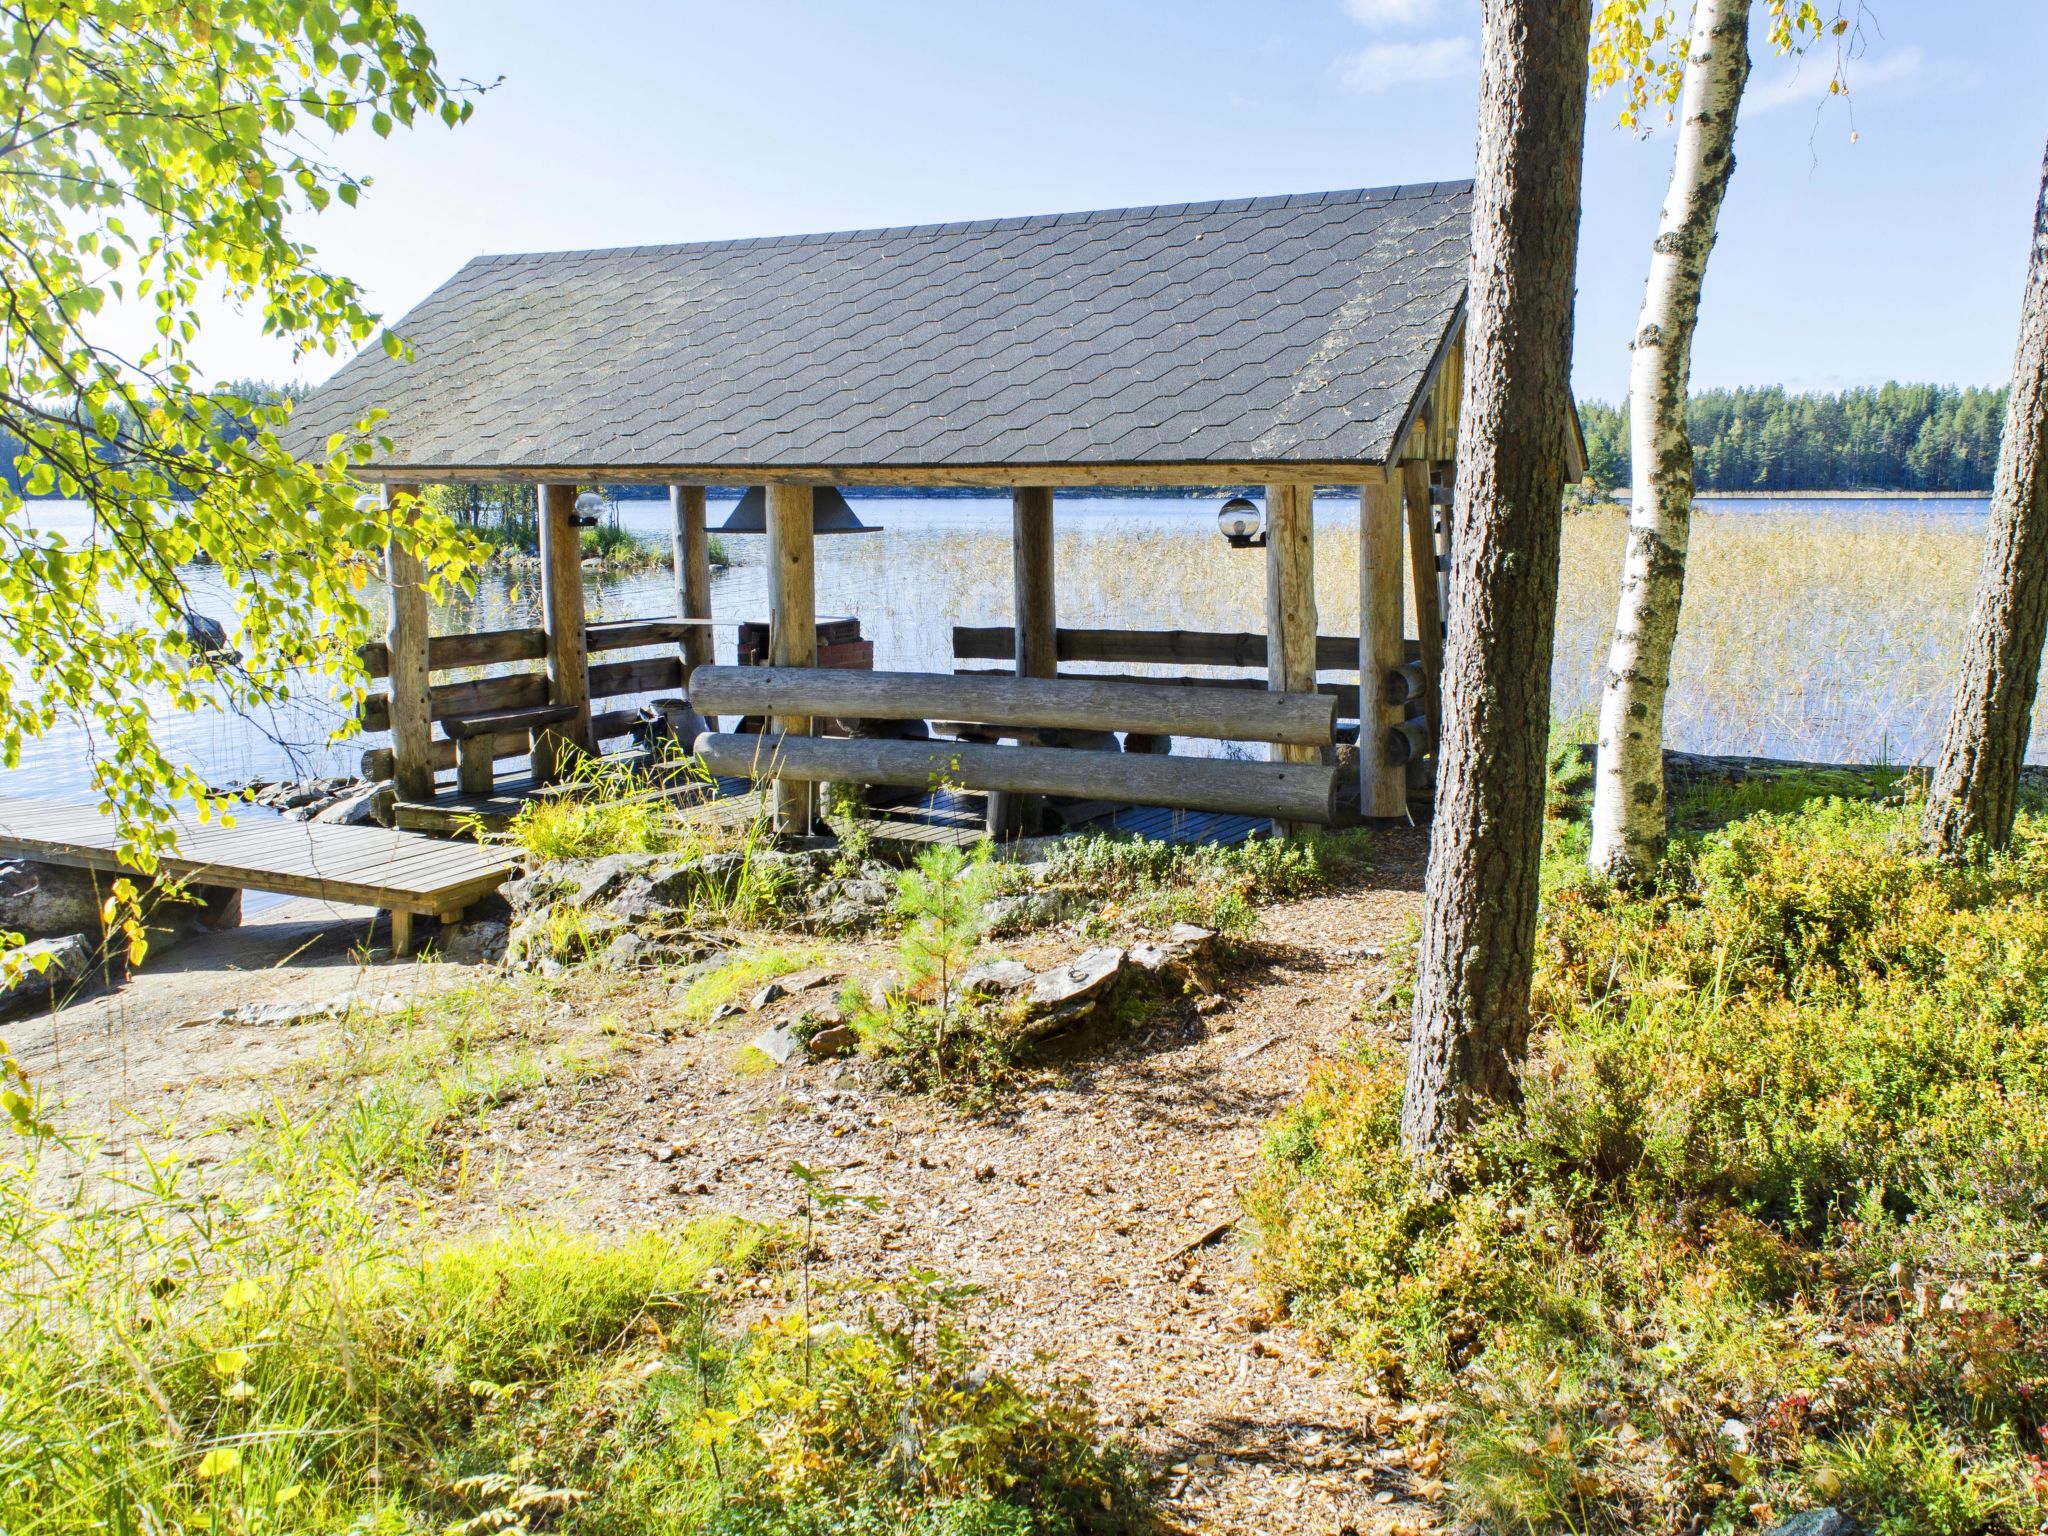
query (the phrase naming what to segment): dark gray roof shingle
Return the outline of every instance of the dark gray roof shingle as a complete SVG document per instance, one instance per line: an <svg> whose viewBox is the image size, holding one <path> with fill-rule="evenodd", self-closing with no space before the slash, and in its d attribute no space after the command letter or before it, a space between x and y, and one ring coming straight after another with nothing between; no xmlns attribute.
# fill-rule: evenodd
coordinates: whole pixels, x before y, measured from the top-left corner
<svg viewBox="0 0 2048 1536"><path fill-rule="evenodd" d="M415 350L409 363L367 348L297 410L290 439L307 452L381 406L393 448L377 468L486 471L695 469L745 474L780 467L877 469L1384 461L1421 390L1464 294L1469 247L1470 183L1455 183L707 244L476 258L395 325Z"/></svg>

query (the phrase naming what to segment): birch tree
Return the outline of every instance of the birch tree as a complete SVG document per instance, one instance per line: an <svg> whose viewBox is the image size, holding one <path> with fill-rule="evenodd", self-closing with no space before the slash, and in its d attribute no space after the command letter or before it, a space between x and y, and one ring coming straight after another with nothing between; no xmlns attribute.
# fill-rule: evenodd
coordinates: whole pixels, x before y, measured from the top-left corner
<svg viewBox="0 0 2048 1536"><path fill-rule="evenodd" d="M1681 610L1693 499L1693 448L1685 425L1692 346L1706 271L1733 170L1737 114L1749 77L1752 0L1695 0L1688 29L1677 28L1669 7L1649 11L1650 0L1607 0L1596 20L1592 67L1595 87L1626 86L1622 123L1634 126L1651 104L1677 101L1677 132L1670 187L1662 210L1632 354L1630 381L1631 512L1621 591L1600 712L1590 854L1593 871L1621 881L1639 878L1655 866L1667 838L1663 758L1665 706ZM1772 45L1790 54L1822 34L1844 37L1850 25L1842 14L1825 23L1813 5L1795 0L1767 0ZM1843 86L1838 64L1830 94Z"/></svg>
<svg viewBox="0 0 2048 1536"><path fill-rule="evenodd" d="M0 766L17 767L25 741L70 720L91 735L94 787L144 868L165 841L173 803L214 804L204 777L167 751L158 724L168 710L264 711L323 669L361 692L355 648L368 626L367 588L392 529L386 510L361 505L350 473L374 449L374 416L302 462L280 443L288 402L257 403L202 378L200 308L211 294L226 297L302 357L338 353L372 340L378 324L356 284L325 266L300 231L323 208L355 204L367 183L327 156L359 124L380 136L435 119L454 126L470 114L472 90L443 78L419 21L385 0L0 0L0 427L17 442L14 466L26 495L84 502L91 527L67 538L0 478L0 690ZM187 636L190 570L203 560L234 602L239 664L213 664ZM443 517L403 519L397 531L446 582L460 575L468 548ZM140 347L109 344L109 319L122 309L155 325Z"/></svg>
<svg viewBox="0 0 2048 1536"><path fill-rule="evenodd" d="M1993 494L1990 529L1981 566L1963 670L1926 804L1922 831L1934 855L1952 862L2004 847L2010 840L2016 814L2019 777L2030 732L2048 622L2048 157L2044 157L2016 355Z"/></svg>
<svg viewBox="0 0 2048 1536"><path fill-rule="evenodd" d="M1442 740L1402 1125L1404 1146L1418 1164L1439 1167L1481 1103L1515 1098L1528 1035L1562 515L1591 0L1483 0L1481 81L1465 382L1460 415L1448 636L1443 668Z"/></svg>

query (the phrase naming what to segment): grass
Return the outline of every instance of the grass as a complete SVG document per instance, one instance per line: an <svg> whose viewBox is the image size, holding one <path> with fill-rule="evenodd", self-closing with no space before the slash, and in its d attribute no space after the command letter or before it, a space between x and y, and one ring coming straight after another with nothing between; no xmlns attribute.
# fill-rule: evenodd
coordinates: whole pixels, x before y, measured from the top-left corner
<svg viewBox="0 0 2048 1536"><path fill-rule="evenodd" d="M1156 927L1184 921L1224 932L1240 932L1252 925L1258 905L1324 892L1357 873L1369 863L1370 837L1362 828L1282 839L1256 838L1234 846L1183 846L1136 838L1096 836L1066 838L1054 846L1044 875L1048 886L1084 895L1093 908L1092 923L1103 930L1123 921Z"/></svg>
<svg viewBox="0 0 2048 1536"><path fill-rule="evenodd" d="M527 1223L450 1240L379 1214L349 1159L316 1145L333 1127L288 1132L308 1145L205 1168L145 1156L136 1175L105 1175L96 1148L49 1132L20 1137L0 1173L0 1525L14 1536L156 1531L286 1532L701 1531L733 1536L1071 1536L1149 1530L1135 1475L1121 1452L1097 1443L1091 1404L1072 1383L1027 1384L981 1365L970 1290L921 1271L892 1284L815 1281L812 1248L777 1229L723 1216L605 1237ZM804 1171L816 1205L844 1200Z"/></svg>
<svg viewBox="0 0 2048 1536"><path fill-rule="evenodd" d="M1681 835L1655 890L1631 896L1565 873L1557 854L1543 921L1525 1105L1478 1126L1450 1194L1418 1186L1399 1153L1400 1049L1370 1040L1316 1070L1302 1104L1275 1124L1248 1206L1259 1226L1259 1267L1273 1293L1383 1391L1444 1401L1449 1490L1457 1512L1496 1533L1758 1531L1795 1508L1835 1502L1879 1536L1976 1536L2037 1530L2048 1513L2043 1414L2048 1408L2048 1158L2048 821L2029 811L2010 858L1962 872L1927 864L1911 839L1916 807L1825 795L1826 784L1799 778L1682 807L1688 820L1738 819Z"/></svg>

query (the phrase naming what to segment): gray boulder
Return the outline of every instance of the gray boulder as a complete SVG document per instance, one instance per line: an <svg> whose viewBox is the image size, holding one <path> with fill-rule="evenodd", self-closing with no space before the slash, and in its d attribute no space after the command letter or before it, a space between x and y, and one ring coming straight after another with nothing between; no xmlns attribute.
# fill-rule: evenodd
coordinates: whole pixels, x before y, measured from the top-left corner
<svg viewBox="0 0 2048 1536"><path fill-rule="evenodd" d="M1774 1526L1767 1536L1860 1536L1860 1527L1833 1506L1817 1510L1803 1511Z"/></svg>
<svg viewBox="0 0 2048 1536"><path fill-rule="evenodd" d="M0 1008L10 1008L45 1002L85 979L91 970L95 946L81 933L58 938L35 939L8 955L9 965L14 968L12 979L0 984Z"/></svg>
<svg viewBox="0 0 2048 1536"><path fill-rule="evenodd" d="M0 931L16 932L30 938L58 938L74 934L98 935L102 932L101 911L113 883L109 877L98 877L91 871L16 859L0 861Z"/></svg>
<svg viewBox="0 0 2048 1536"><path fill-rule="evenodd" d="M1121 947L1103 946L1086 951L1070 962L1037 974L1024 998L1026 1018L1020 1029L1027 1038L1035 1038L1055 1032L1093 1013L1100 1002L1112 992L1125 966L1127 955Z"/></svg>

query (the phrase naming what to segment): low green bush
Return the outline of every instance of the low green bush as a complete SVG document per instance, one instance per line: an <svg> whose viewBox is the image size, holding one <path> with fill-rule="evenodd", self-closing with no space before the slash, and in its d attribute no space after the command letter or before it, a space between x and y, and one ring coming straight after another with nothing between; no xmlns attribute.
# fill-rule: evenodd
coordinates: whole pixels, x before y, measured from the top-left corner
<svg viewBox="0 0 2048 1536"><path fill-rule="evenodd" d="M1250 927L1259 904L1305 897L1329 889L1362 869L1369 860L1370 835L1360 828L1338 832L1314 832L1288 838L1257 838L1232 846L1171 844L1142 838L1093 835L1064 839L1053 846L1046 870L1047 884L1083 891L1096 903L1098 920L1106 924L1118 919L1156 925L1185 921L1229 933Z"/></svg>
<svg viewBox="0 0 2048 1536"><path fill-rule="evenodd" d="M1913 845L1915 808L1826 799L1789 814L1758 814L1679 844L1653 890L1632 896L1582 878L1556 882L1545 904L1535 996L1537 1020L1520 1112L1494 1112L1473 1130L1448 1193L1421 1187L1400 1155L1401 1051L1372 1042L1318 1068L1302 1103L1272 1128L1262 1177L1249 1195L1267 1285L1387 1390L1444 1398L1452 1496L1492 1532L1673 1532L1757 1530L1796 1507L1835 1502L1882 1536L2034 1532L2048 1516L2048 1196L2048 822L2024 818L2011 856L1968 870L1931 865Z"/></svg>

